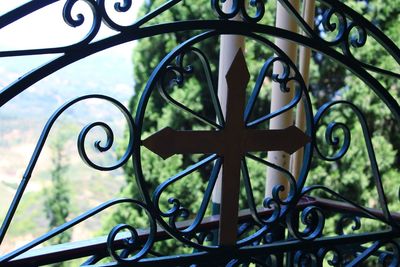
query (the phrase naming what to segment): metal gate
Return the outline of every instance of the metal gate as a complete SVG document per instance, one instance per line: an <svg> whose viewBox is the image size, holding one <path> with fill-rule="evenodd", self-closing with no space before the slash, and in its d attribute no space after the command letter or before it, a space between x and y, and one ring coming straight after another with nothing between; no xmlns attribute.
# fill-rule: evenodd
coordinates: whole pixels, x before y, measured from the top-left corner
<svg viewBox="0 0 400 267"><path fill-rule="evenodd" d="M249 7L244 0L237 0L229 13L222 10L220 1L209 1L210 19L180 21L153 22L159 15L180 5L196 5L196 1L170 0L149 11L131 25L120 25L110 16L105 0L66 0L62 14L65 23L72 27L80 27L85 19L83 15L73 16L73 10L78 1L89 7L93 15L91 28L83 39L69 46L11 51L0 51L0 58L50 54L56 55L51 61L28 72L0 91L0 108L6 108L8 102L42 79L73 63L99 52L131 41L178 32L187 32L192 35L169 52L156 67L148 80L136 109L131 111L112 96L113 92L108 95L96 94L77 96L61 106L51 115L42 132L0 231L0 242L4 239L17 208L54 123L71 105L91 99L102 99L118 109L125 117L129 139L125 152L113 166L101 166L91 160L85 149L85 137L95 126L103 129L107 136L107 144L95 143L96 149L104 153L113 145L113 131L105 122L94 122L83 128L77 141L79 154L87 165L99 171L107 171L119 168L131 160L134 164L136 180L143 199L113 199L94 208L11 252L0 257L1 266L34 266L82 258L89 258L82 266L98 264L104 266L153 266L157 264L172 266L247 266L253 264L263 266L321 266L325 263L334 266L353 266L361 264L367 259L374 257L384 265L399 266L399 227L400 215L390 210L383 183L372 139L373 135L361 108L354 103L334 97L317 107L313 104L310 93L296 64L272 41L271 37L289 40L301 46L308 47L342 66L369 87L390 112L396 123L400 123L400 108L397 101L377 78L376 73L399 79L400 75L359 60L353 53L355 49L362 49L368 37L376 42L400 65L400 49L372 23L341 2L334 0L317 0L322 10L319 25L327 31L335 32L334 38L328 39L311 28L288 0L278 0L296 20L303 35L262 23L262 19L268 15L265 11L265 2L261 0L250 1ZM185 76L197 71L204 72L210 84L214 82L207 52L196 48L202 42L213 39L225 34L241 35L273 53L273 57L262 59L265 63L253 83L249 82L245 53L239 51L227 75L229 86L245 88L252 86L249 96L233 94L228 95L228 115L224 116L215 89L209 90L210 106L216 111L214 121L175 99L168 90L170 84L185 84ZM361 126L380 209L365 208L326 186L306 182L315 157L327 162L337 162L345 156L351 144L351 129L345 124L333 121L326 123L330 111L338 107L349 109ZM32 250L38 245L110 207L129 202L147 214L149 229L137 230L127 222L114 227L106 238L77 245L69 244L48 249ZM234 244L230 245L215 241L223 228L222 215L205 216L219 171L225 166L231 176L241 172L249 209L238 215L238 232L247 234L234 239ZM159 203L165 189L208 164L212 164L201 206L192 220L180 221L187 211L179 199L170 199L171 210L162 211ZM142 136L149 100L157 94L182 112L204 123L210 130L192 131L180 131L168 127L149 136ZM191 154L198 153L206 155L152 190L148 187L142 166L144 146L165 159L175 154ZM289 186L287 196L281 197L282 186L277 185L271 197L264 200L264 208L259 210L252 193L251 176L245 160L253 160L286 173ZM294 96L290 103L277 111L254 119L251 114L266 76L280 84L285 92L288 83L295 82ZM297 177L251 152L274 150L296 151L300 147L304 148L304 157L300 173ZM304 105L306 125L304 134L295 127L274 131L260 129L260 125L300 104ZM341 216L340 223L349 220L354 223L353 230L360 229L361 218L379 221L384 226L375 231L361 231L345 234L340 227L335 236L323 236L327 214ZM33 0L0 17L0 30L58 1L50 0ZM174 239L183 246L194 249L190 253L175 255L160 255L152 251L153 244L166 239ZM125 13L136 3L127 0L114 2L115 12ZM195 55L203 69L192 69L183 63L188 54ZM115 32L112 36L102 39L96 38L101 26L106 26ZM238 142L238 136L248 136L240 150L228 150ZM276 61L283 65L284 72L271 74L271 67ZM308 196L317 190L336 200ZM336 154L328 156L322 145L336 147ZM318 133L323 125L326 143L322 144ZM277 238L274 233L280 229L287 232L286 237ZM229 20L238 14L243 21ZM344 134L340 139L336 134L339 129ZM129 236L118 234L128 230Z"/></svg>

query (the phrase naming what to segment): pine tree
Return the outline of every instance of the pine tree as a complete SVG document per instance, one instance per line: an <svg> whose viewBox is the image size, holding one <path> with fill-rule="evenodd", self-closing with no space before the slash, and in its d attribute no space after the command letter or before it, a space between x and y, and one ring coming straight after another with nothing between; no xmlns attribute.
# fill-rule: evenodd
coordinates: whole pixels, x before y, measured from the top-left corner
<svg viewBox="0 0 400 267"><path fill-rule="evenodd" d="M61 130L56 133L56 138L50 142L50 147L52 168L50 172L51 180L51 185L49 189L45 189L44 193L45 197L44 208L45 208L46 216L49 221L49 228L52 229L66 223L70 210L70 190L65 176L68 169L68 160L65 146L67 141L69 131L64 130L68 127L64 127L65 129ZM51 245L68 243L71 239L71 231L66 231L57 235L48 241ZM66 263L56 263L51 266L58 267L67 266Z"/></svg>
<svg viewBox="0 0 400 267"><path fill-rule="evenodd" d="M141 95L151 73L161 60L176 46L196 34L195 32L178 32L144 39L138 41L133 53L134 78L135 82L135 94L130 101L130 109L135 113ZM154 90L147 107L143 128L142 141L147 136L167 126L177 130L188 129L203 129L212 130L208 126L168 103ZM198 59L191 54L187 56L187 63L193 66L193 75L187 75L182 87L176 86L169 88L169 92L172 97L205 117L215 121L215 113L211 105L208 87L203 71ZM191 218L195 215L202 199L212 164L209 165L197 172L191 174L167 189L160 202L161 211L166 211L172 207L167 200L171 197L179 199L184 207L189 209ZM200 159L202 155L194 155L188 156L176 155L164 161L156 155L144 148L142 148L142 168L151 194L158 185ZM215 19L216 15L212 11L209 0L201 0L194 5L184 1L155 18L153 23L159 23L177 20L204 19ZM253 41L247 41L246 46L246 58L252 79L248 88L252 88L255 80L264 62L274 53ZM204 53L209 61L215 91L218 77L219 37L206 40L194 46ZM124 207L119 209L106 224L107 231L118 222L133 222L137 226L146 227L147 216L142 212ZM263 182L265 178L265 168L252 162L248 162L253 168L253 173L261 178L253 180L254 194L259 203L262 203L264 191ZM139 198L138 189L135 181L133 168L128 165L124 168L127 180L127 186L123 188L122 196ZM268 101L261 101L255 107L255 115L265 114L269 109ZM160 5L162 0L147 2L142 8L141 15ZM171 245L157 250L170 252L175 248ZM265 23L273 23L273 16L265 16ZM275 4L269 4L268 9L272 14L275 9ZM268 92L261 92L261 97L265 100L268 96Z"/></svg>
<svg viewBox="0 0 400 267"><path fill-rule="evenodd" d="M356 105L363 111L372 134L372 140L389 200L393 203L397 196L397 188L399 183L400 161L398 127L393 117L366 85L361 82L342 66L320 54L314 53L311 71L310 92L316 108L331 100L340 98L348 100ZM307 184L323 184L363 205L377 207L375 189L370 166L360 125L356 117L349 109L334 109L326 119L325 124L335 120L345 123L351 130L352 142L346 155L340 161L330 162L315 159ZM135 93L130 103L130 109L135 112L141 95L151 73L164 56L180 43L193 36L193 32L178 32L139 40L133 54ZM155 90L147 106L142 139L166 126L176 129L206 129L205 125L167 103ZM160 184L200 158L196 156L175 156L165 161L143 148L142 153L142 162L144 174L151 192ZM400 40L396 32L399 16L400 0L392 1L387 5L376 1L354 1L345 2L370 19L399 44ZM201 201L206 183L209 168L193 174L165 192L166 197L161 202L161 209L165 211L172 207L167 202L168 197L174 197L182 201L183 206L188 207L192 216ZM205 80L202 73L195 72L193 76L186 79L182 88L175 86L168 91L173 98L185 104L194 110L209 118L215 116L207 100ZM156 17L154 23L178 20L214 18L208 0L203 0L191 6L185 1ZM397 64L384 52L380 46L368 39L367 44L354 52L357 57L369 63L383 68L394 69ZM252 77L256 77L266 59L272 56L272 52L251 41L246 41L246 58ZM139 226L145 227L147 218L141 211L121 207L106 224L113 225L117 222L134 222ZM211 39L195 46L206 53L210 62L214 85L217 79L218 39ZM253 189L258 203L262 203L264 191L265 167L250 163ZM128 184L123 189L122 196L139 198L138 188L135 180L133 167L129 165L124 167ZM399 99L399 80L378 75L378 79ZM269 1L266 13L263 23L274 25L275 1ZM142 8L141 15L161 4L161 0L147 2ZM332 148L325 145L320 130L318 142L325 153L333 153ZM264 114L269 111L269 104L256 106L256 114ZM262 93L260 102L269 103L268 98L269 94L267 90ZM331 234L334 230L334 223L330 223L325 227ZM392 208L398 209L398 204L391 204ZM170 247L163 252L171 251ZM251 83L247 88L253 88Z"/></svg>
<svg viewBox="0 0 400 267"><path fill-rule="evenodd" d="M342 66L333 62L326 57L315 54L316 62L313 69L311 87L317 107L330 100L346 100L354 104L362 111L371 134L372 142L383 182L384 190L392 212L399 210L398 197L398 185L400 181L400 171L399 164L400 148L398 135L399 123L384 104L369 87ZM351 130L351 142L348 150L344 157L337 161L331 162L320 160L314 161L314 166L308 180L308 184L322 184L330 188L361 205L373 208L381 209L378 199L377 189L366 147L360 122L354 112L347 105L339 105L326 117L325 124L335 121L343 123ZM384 4L380 1L351 1L345 2L371 21L385 33L399 46L400 38L394 32L399 22L400 11L399 7L400 1L396 0ZM352 51L355 57L361 61L377 67L399 73L399 66L383 48L369 35L365 45ZM398 101L400 94L400 83L398 78L377 74L373 75ZM333 149L324 140L324 127L320 128L318 144L324 149L325 154L333 154L339 150L341 145ZM377 223L366 220L362 225L366 229L370 230L378 227ZM327 232L333 232L339 218L337 216L335 221L327 224ZM343 133L337 131L335 135L343 141ZM322 193L322 196L331 197Z"/></svg>

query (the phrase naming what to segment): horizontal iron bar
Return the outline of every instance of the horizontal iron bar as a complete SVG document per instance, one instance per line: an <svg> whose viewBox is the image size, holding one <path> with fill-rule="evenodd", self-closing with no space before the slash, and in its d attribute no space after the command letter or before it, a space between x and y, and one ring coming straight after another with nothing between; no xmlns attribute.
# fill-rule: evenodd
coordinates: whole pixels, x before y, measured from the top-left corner
<svg viewBox="0 0 400 267"><path fill-rule="evenodd" d="M315 206L316 205L322 208L326 208L333 211L339 211L342 213L348 212L349 213L356 216L358 215L362 217L366 217L368 218L365 213L362 212L355 207L347 203L323 198L317 198L316 196L315 200L316 200ZM383 219L384 221L384 215L382 211L377 209L368 208L364 208L367 210L371 213L378 217ZM395 212L391 212L391 215L394 220L400 222L400 213Z"/></svg>
<svg viewBox="0 0 400 267"><path fill-rule="evenodd" d="M98 238L82 241L72 242L35 249L28 251L5 264L4 266L26 266L27 263L39 265L48 264L100 254L107 254L107 236L103 236ZM199 227L199 232L211 229L217 228L219 224L219 215L212 215L214 216L205 217ZM241 210L239 213L239 224L253 219L249 210ZM157 229L155 242L171 238L171 237L167 232L162 229ZM307 197L301 200L297 206L300 210L306 206L315 204L315 199ZM115 241L116 248L122 248L124 245L124 240L126 237L130 237L129 233L118 235ZM139 242L144 242L148 239L149 230L138 230ZM177 222L178 229L184 229L188 227L192 224L192 220L186 220L188 221ZM270 209L260 209L259 212L260 216L268 216L273 211Z"/></svg>
<svg viewBox="0 0 400 267"><path fill-rule="evenodd" d="M107 255L107 247L106 243L107 237L105 236L88 240L73 242L36 249L26 252L3 266L11 266L42 265L100 254L101 255ZM361 244L369 241L392 238L396 235L391 231L386 232L362 234L323 238L308 242L296 240L279 242L257 247L247 247L240 249L240 256L255 255L267 251L271 253L286 251L290 251L324 245L332 245L341 243L346 244L351 241L355 244ZM346 203L327 199L310 197L306 197L301 200L297 206L298 209L313 205L325 208L327 210L333 210L345 213L351 213L357 215L364 215L354 207ZM181 260L185 262L186 258L197 262L201 258L210 260L216 257L213 252L200 252L187 256L180 255L178 261L177 257L160 257L159 261L165 264L173 266L175 260L175 265ZM218 227L219 221L219 215L215 215L204 218L199 228L199 232L211 229ZM239 212L239 224L253 219L252 218L249 210L243 210ZM155 240L159 241L171 238L163 229L158 229ZM119 234L116 239L116 247L123 248L123 240L129 236L128 232L127 234ZM145 242L149 234L149 230L138 230L139 240ZM145 258L138 263L141 266L152 266L156 261L153 257L149 263ZM177 223L178 229L184 229L191 225L192 220ZM269 209L263 209L259 211L260 216L267 216L273 211ZM378 216L384 216L380 210L368 209ZM400 221L400 214L392 214L394 219ZM230 251L230 255L234 253Z"/></svg>
<svg viewBox="0 0 400 267"><path fill-rule="evenodd" d="M391 231L383 231L364 234L339 236L334 237L318 238L312 241L291 240L272 243L255 247L246 247L235 249L230 249L207 252L200 252L184 255L177 255L143 259L135 263L135 266L172 266L185 266L195 264L208 264L210 263L219 264L228 262L232 259L247 259L254 256L277 254L285 252L293 252L299 250L313 250L321 248L325 248L336 247L341 245L360 244L378 240L388 240L399 237L399 233ZM120 266L119 262L100 265L104 267Z"/></svg>

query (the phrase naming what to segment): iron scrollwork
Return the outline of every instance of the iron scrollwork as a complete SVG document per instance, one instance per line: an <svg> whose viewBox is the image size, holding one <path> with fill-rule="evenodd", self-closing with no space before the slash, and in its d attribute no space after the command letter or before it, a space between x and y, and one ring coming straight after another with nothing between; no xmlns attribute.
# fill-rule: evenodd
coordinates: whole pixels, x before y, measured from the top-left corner
<svg viewBox="0 0 400 267"><path fill-rule="evenodd" d="M221 4L226 2L226 0L212 0L211 3L214 10L220 19L231 19L239 15L244 21L249 22L256 23L260 21L263 17L265 13L265 4L263 0L253 0L249 1L249 7L246 6L246 0L233 0L231 8L227 11L222 9ZM254 9L254 15L250 15L249 8Z"/></svg>
<svg viewBox="0 0 400 267"><path fill-rule="evenodd" d="M14 51L0 51L0 57L62 53L59 57L23 76L0 92L0 106L4 104L33 84L54 72L80 59L119 44L151 36L177 31L201 31L201 33L185 41L170 52L155 69L142 95L134 120L130 112L119 102L111 97L100 95L91 95L79 97L65 104L51 116L43 130L18 190L0 231L0 240L3 240L51 129L58 117L68 108L78 102L93 98L102 99L118 108L125 118L129 132L129 142L123 156L111 166L100 166L90 159L85 149L85 142L90 131L99 126L106 135L106 141L96 141L93 147L99 152L109 152L115 139L111 126L98 120L82 128L78 138L78 151L83 161L92 168L102 171L114 170L126 164L129 159L133 159L138 183L143 195L143 202L132 199L118 199L106 202L60 226L26 245L0 258L0 263L7 264L25 252L102 211L119 203L129 203L137 206L147 214L149 229L148 239L144 242L139 240L139 230L128 224L117 225L109 233L106 244L107 255L94 255L93 264L103 257L110 256L117 264L165 263L200 264L215 258L217 262L234 266L254 263L264 266L276 264L279 254L291 253L293 266L320 266L325 262L332 266L357 265L374 255L382 265L399 266L398 222L389 209L378 164L365 118L360 108L352 103L341 100L325 103L314 113L307 88L296 66L279 47L264 36L269 35L287 39L325 54L347 67L371 88L391 111L396 119L400 121L400 109L397 102L367 70L396 77L400 75L359 61L353 54L354 49L362 49L368 38L375 38L396 61L400 62L400 50L373 25L339 1L329 0L319 0L324 10L320 24L324 31L335 35L332 39L324 38L311 29L287 0L278 0L297 20L298 25L304 30L305 36L270 26L259 24L265 13L265 0L235 0L230 10L223 10L220 5L226 1L212 0L211 7L217 14L219 20L180 21L148 26L144 25L161 13L178 4L182 0L170 0L130 25L124 26L115 21L106 7L106 0L66 0L62 16L66 24L72 27L79 27L85 23L85 15L75 11L78 2L84 3L91 10L93 18L90 30L80 42L64 47ZM231 250L210 244L205 241L215 238L215 232L200 230L220 170L223 165L223 158L217 154L208 155L162 183L150 194L143 174L141 162L141 138L147 102L155 90L169 103L215 130L222 130L226 123L213 83L211 69L206 53L195 47L197 43L222 34L240 34L261 44L276 55L266 60L257 77L244 111L244 121L247 128L256 128L300 104L305 105L307 123L306 134L311 137L311 142L305 146L305 157L299 177L255 154L245 153L240 165L251 218L248 223L239 228L240 239ZM340 161L348 152L352 140L350 127L344 123L333 121L327 124L324 134L325 143L334 153L326 155L316 135L329 111L337 106L349 108L357 117L361 127L382 211L382 215L357 204L327 187L319 185L305 186L314 151L324 161ZM201 205L187 228L179 228L178 221L192 216L181 200L173 197L168 200L171 208L165 212L161 207L162 196L170 186L208 164L212 166ZM186 79L198 71L202 71L209 87L202 90L208 90L216 117L214 121L205 117L174 98L169 91L172 87L185 85ZM264 199L263 207L270 212L262 215L254 198L248 163L249 159L277 170L287 178L289 186L277 185L273 188L271 197ZM337 236L325 237L323 232L327 216L318 204L310 204L298 209L304 196L321 191L350 205L358 216L342 217L337 224ZM274 112L252 119L252 113L266 77L279 84L282 92L287 93L293 88L294 95L289 104ZM169 237L194 249L193 253L182 257L162 256L150 250L156 240L157 223L165 230ZM0 18L0 29L25 16L57 1L31 1L16 10L22 12L17 17L13 11ZM390 230L376 233L361 233L361 216L382 222ZM114 12L125 13L132 10L134 3L130 0L114 0ZM284 226L289 230L290 238L276 242L273 238L274 229ZM95 41L102 23L117 33L107 39ZM198 70L185 62L189 55L195 57L202 69ZM345 234L344 227L350 218L353 223L352 230L358 233ZM282 73L271 73L272 66L278 63L282 65ZM356 244L351 251L344 251L342 246L347 243ZM121 241L117 235L123 231L128 231L128 237ZM231 21L238 15L243 21ZM288 191L288 196L282 197L281 191Z"/></svg>
<svg viewBox="0 0 400 267"><path fill-rule="evenodd" d="M138 206L146 212L149 224L149 234L146 242L139 241L139 235L136 228L128 224L120 224L114 227L110 232L107 238L107 249L110 256L116 261L122 263L131 263L136 262L147 255L152 247L157 229L156 223L154 219L152 218L150 210L141 202L132 200L132 202ZM118 252L119 248L115 245L117 236L120 232L128 230L130 236L124 240L124 250L120 255ZM128 256L134 252L137 252L132 256Z"/></svg>
<svg viewBox="0 0 400 267"><path fill-rule="evenodd" d="M94 216L95 215L113 206L124 203L134 204L145 210L149 218L150 229L149 236L145 244L136 255L129 258L124 258L116 253L115 240L116 234L123 229L128 229L132 235L130 238L126 239L129 248L130 247L137 245L137 239L135 238L137 234L136 229L131 226L125 225L117 225L109 233L107 244L107 248L111 256L119 262L134 262L145 256L150 249L154 241L156 230L156 223L152 217L149 209L145 204L133 199L121 198L105 202L94 208L55 228L49 232L39 237L27 244L1 257L0 258L0 264L6 264L20 255L45 242L55 236Z"/></svg>
<svg viewBox="0 0 400 267"><path fill-rule="evenodd" d="M244 113L244 119L248 128L255 127L279 115L292 108L301 100L306 88L300 74L295 66L278 47L271 42L259 36L253 35L251 37L276 51L281 56L269 58L260 72ZM210 94L214 95L213 106L217 115L217 122L210 122L199 114L175 100L169 95L167 87L176 84L182 86L185 81L185 75L190 75L193 71L191 65L184 67L182 58L189 52L194 52L200 60L205 71L210 85L209 73L210 69L203 52L192 46L201 41L216 35L213 31L197 36L182 44L169 54L163 62L155 71L145 90L137 115L141 120L145 110L145 106L153 90L157 88L165 100L176 106L184 112L188 112L195 118L217 129L223 127L218 122L224 122L223 118L218 117L221 109L215 94L214 86L210 86ZM188 209L181 206L181 201L170 197L169 202L173 207L166 212L160 210L159 203L161 195L166 188L212 160L218 160L217 156L211 155L161 184L154 192L152 200L161 218L169 218L169 224L162 224L173 233L175 238L183 238L184 242L196 247L200 244L194 244L184 236L196 229L203 217L212 192L221 163L217 161L214 165L200 209L193 222L189 228L182 230L176 229L176 221L178 217L188 218ZM281 185L277 185L273 190L273 197L264 201L266 207L275 208L272 216L268 219L261 219L257 214L254 201L251 195L252 190L245 160L242 161L242 172L245 178L245 184L250 206L254 217L263 227L249 238L247 237L237 243L243 246L261 238L276 221L288 212L288 207L297 201L297 195L305 178L300 178L299 182L286 170L249 153L245 156L277 169L287 175L290 186L289 190L290 194L286 199L281 199L281 191L286 189ZM294 97L286 106L276 111L251 121L250 116L262 86L262 82L275 62L280 62L283 67L282 73L275 73L271 75L271 79L280 84L282 91L287 93L289 89L288 83L294 83ZM310 101L304 96L308 116L311 116ZM172 72L172 76L168 81L164 78ZM170 64L175 59L178 64ZM146 194L147 189L141 191ZM207 249L202 245L200 249ZM138 172L139 178L143 175ZM134 159L140 160L140 156ZM140 162L136 161L136 167ZM138 120L139 125L143 122ZM308 132L313 128L309 127ZM308 149L312 148L309 144ZM145 177L141 178L144 182Z"/></svg>
<svg viewBox="0 0 400 267"><path fill-rule="evenodd" d="M0 232L0 241L2 241L6 233L24 192L31 178L34 169L44 147L46 141L53 126L57 120L64 112L66 110L77 103L89 99L99 99L104 100L118 108L125 117L129 131L129 142L124 155L115 165L109 166L100 166L92 162L86 153L84 146L86 135L94 126L100 126L107 132L107 141L105 146L100 146L100 141L96 141L94 145L100 152L105 152L111 148L113 140L113 135L112 130L105 122L98 122L92 123L83 128L78 139L78 150L84 162L95 169L104 171L116 169L126 163L132 154L135 127L134 124L133 119L128 110L118 101L110 97L103 95L94 94L92 95L85 95L71 100L60 107L49 119L43 129L29 163L26 169L21 182L15 195L12 203L3 222Z"/></svg>

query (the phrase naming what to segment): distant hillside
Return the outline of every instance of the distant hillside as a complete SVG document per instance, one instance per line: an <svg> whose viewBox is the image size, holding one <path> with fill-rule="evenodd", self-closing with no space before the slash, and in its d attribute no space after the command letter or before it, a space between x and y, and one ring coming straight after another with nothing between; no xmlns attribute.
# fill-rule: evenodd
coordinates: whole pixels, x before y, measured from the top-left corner
<svg viewBox="0 0 400 267"><path fill-rule="evenodd" d="M2 196L0 200L0 220L2 220L28 163L43 127L50 116L57 108L70 99L87 94L95 93L109 95L126 104L133 93L132 68L130 60L131 55L121 53L116 48L87 58L69 66L53 74L29 88L4 106L0 108L0 192ZM116 141L121 139L125 125L124 117L111 105L100 101L88 101L77 105L66 111L49 136L49 143L56 132L62 130L63 125L74 125L78 131L65 141L69 156L68 161L70 166L66 175L72 192L71 218L113 197L117 197L120 189L124 182L122 170L102 173L94 170L86 166L79 157L76 147L76 137L80 129L87 123L97 121L103 121L109 123L116 135ZM24 244L33 238L47 231L47 222L42 205L44 188L51 188L49 173L51 166L51 153L46 145L22 201L20 207L4 243L2 249L7 251L18 245ZM16 58L2 58L0 62L0 85L1 89L31 69L51 59L53 56L36 56ZM88 238L101 229L101 215L95 219L97 227L88 227L84 225L74 229L74 238ZM98 155L101 162L110 162L117 159L114 151L103 155ZM104 140L104 133L98 131L94 138Z"/></svg>

